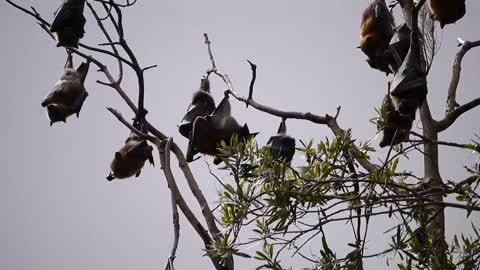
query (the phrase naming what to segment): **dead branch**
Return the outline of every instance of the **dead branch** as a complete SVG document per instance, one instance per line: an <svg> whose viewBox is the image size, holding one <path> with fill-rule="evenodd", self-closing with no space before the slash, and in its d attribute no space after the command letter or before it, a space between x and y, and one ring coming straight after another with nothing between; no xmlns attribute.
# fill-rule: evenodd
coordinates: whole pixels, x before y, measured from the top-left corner
<svg viewBox="0 0 480 270"><path fill-rule="evenodd" d="M178 214L176 194L172 190L171 193L172 218L173 223L174 235L173 245L165 270L175 270L174 265L174 261L176 257L176 252L178 245L180 233L179 215ZM163 169L166 170L171 171L170 166L170 157L171 145L174 140L170 137L165 145L165 150L163 153Z"/></svg>
<svg viewBox="0 0 480 270"><path fill-rule="evenodd" d="M459 38L458 40L460 49L456 55L453 67L452 77L448 91L447 102L447 111L446 109L447 114L453 111L457 107L459 106L456 100L456 95L460 79L461 73L461 67L462 61L466 53L472 48L480 46L480 40L471 42L469 41L464 41Z"/></svg>
<svg viewBox="0 0 480 270"><path fill-rule="evenodd" d="M480 105L480 98L477 98L459 107L448 113L447 114L443 120L437 122L436 125L436 129L437 129L439 133L449 128L460 116L469 111L475 108Z"/></svg>

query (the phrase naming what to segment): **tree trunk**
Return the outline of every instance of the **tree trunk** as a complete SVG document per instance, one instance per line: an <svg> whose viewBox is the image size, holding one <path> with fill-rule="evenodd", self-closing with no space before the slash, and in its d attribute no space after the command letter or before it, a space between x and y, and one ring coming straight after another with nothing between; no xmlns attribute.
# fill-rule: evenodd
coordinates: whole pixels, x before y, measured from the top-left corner
<svg viewBox="0 0 480 270"><path fill-rule="evenodd" d="M428 225L427 234L432 242L432 269L445 269L447 262L447 248L448 246L445 240L445 217L443 207L438 205L433 205L433 215L435 215ZM439 165L438 144L430 142L424 144L424 183L427 188L441 187L443 184L439 170ZM423 135L431 141L438 141L438 132L430 111L427 100L425 100L420 112L423 129ZM443 201L443 196L439 194L435 194L429 197L431 199L438 202Z"/></svg>

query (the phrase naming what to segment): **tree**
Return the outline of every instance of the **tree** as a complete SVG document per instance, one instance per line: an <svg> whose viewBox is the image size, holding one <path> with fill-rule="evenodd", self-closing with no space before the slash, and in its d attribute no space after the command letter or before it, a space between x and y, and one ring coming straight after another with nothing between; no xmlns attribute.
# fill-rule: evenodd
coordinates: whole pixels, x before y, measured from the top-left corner
<svg viewBox="0 0 480 270"><path fill-rule="evenodd" d="M255 222L256 240L264 243L256 255L266 267L281 269L277 254L291 246L301 252L302 244L299 239L317 236L322 239L323 249L318 258L314 258L319 268L332 269L339 267L358 269L362 264L362 258L373 254L363 254L370 218L379 215L396 215L400 221L393 232L392 247L386 252L399 252L405 260L403 268L412 264L427 268L433 265L439 270L447 264L452 267L448 256L463 249L461 255L453 258L466 268L478 258L478 240L454 241L448 249L444 242L444 207L464 208L468 213L480 210L476 204L478 197L475 192L479 171L478 167L468 168L473 177L456 183L442 182L438 168L438 145L445 145L473 150L478 150L478 143L465 144L438 141L437 134L446 129L461 115L479 104L477 99L458 108L453 107L460 72L459 68L463 55L470 49L477 46L479 42L462 42L450 90L449 111L444 120L434 121L431 116L427 102L420 108L424 134L412 134L420 138L404 148L392 148L382 165L377 165L369 158L372 148L367 144L356 144L349 131L339 127L336 116L322 116L306 113L285 112L260 104L253 99L243 98L231 91L230 95L258 110L283 118L301 119L328 126L335 135L333 140L306 143L298 150L308 156L306 167L301 170L292 168L283 163L271 162L271 158L252 141L245 144L240 143L224 148L225 169L232 171L232 182L223 183L225 191L221 199L222 222L227 230L220 232L216 221L187 164L179 147L156 128L149 124L150 135L140 134L157 146L163 170L173 194L173 199L203 240L214 265L218 269L233 269L232 255L247 256L237 250L244 244L237 241L237 236L251 222ZM125 39L122 23L122 10L136 3L122 5L107 1L100 1L109 19L103 20L94 13L95 9L88 2L87 6L94 15L107 40L110 51L97 47L82 45L74 53L91 61L105 74L109 82L103 83L117 91L136 114L143 109L144 73L148 68L143 68ZM350 221L357 237L351 244L352 252L345 258L338 258L327 244L333 240L327 235L323 235L322 226L329 223L343 220ZM136 106L125 93L121 85L123 74L121 70L118 80L113 77L105 65L96 57L92 57L84 50L90 50L104 57L112 57L119 61L119 66L127 65L133 69L138 81L139 102ZM192 191L202 208L202 214L207 225L205 229L197 216L186 204L170 169L170 149L175 154ZM398 159L411 151L418 151L419 145L424 145L425 174L421 176L397 170ZM234 90L229 78L217 69L209 46L212 68L207 72L220 76L230 90ZM107 21L117 25L118 42L103 26ZM34 10L22 9L38 20L46 31L49 24ZM110 110L128 128L134 129L116 110ZM443 201L443 195L456 196L460 202L452 203ZM310 216L319 216L314 224L305 222ZM413 20L424 2L415 7ZM409 15L408 0L402 6ZM117 51L122 48L127 56ZM290 236L284 242L283 235ZM6 1L18 8L12 1ZM175 256L174 250L171 259Z"/></svg>

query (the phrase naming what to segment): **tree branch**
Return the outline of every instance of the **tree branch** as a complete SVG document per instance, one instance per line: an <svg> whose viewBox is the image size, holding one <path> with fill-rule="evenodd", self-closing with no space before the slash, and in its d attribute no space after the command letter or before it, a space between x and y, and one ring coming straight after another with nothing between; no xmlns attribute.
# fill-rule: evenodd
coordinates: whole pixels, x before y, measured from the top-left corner
<svg viewBox="0 0 480 270"><path fill-rule="evenodd" d="M452 77L448 91L447 102L447 113L452 112L455 108L459 106L456 101L456 97L457 89L459 84L461 72L461 66L463 58L468 51L473 48L480 46L480 40L472 42L468 41L464 41L459 38L458 41L461 48L456 55L453 67Z"/></svg>
<svg viewBox="0 0 480 270"><path fill-rule="evenodd" d="M162 166L161 170L162 170L167 180L168 186L175 198L177 204L189 222L203 241L207 250L211 248L212 240L205 229L188 206L179 190L172 172L168 163L166 162L170 160L165 159L167 148L163 149L162 146L162 141L157 137L142 133L127 121L124 118L118 111L112 108L107 108L120 122L133 132L142 138L146 139L155 144L158 150L160 159ZM217 270L226 270L228 269L221 265L219 257L209 256L214 264ZM169 138L170 142L168 146L172 148L173 152L174 143Z"/></svg>
<svg viewBox="0 0 480 270"><path fill-rule="evenodd" d="M179 215L178 214L176 194L171 190L172 217L174 233L173 232L174 237L172 249L166 266L165 270L175 270L174 265L174 260L176 257L176 252L178 245L180 233ZM171 147L173 140L172 138L169 138L165 146L165 150L163 153L164 160L163 167L164 171L166 170L171 171L170 164L170 155Z"/></svg>
<svg viewBox="0 0 480 270"><path fill-rule="evenodd" d="M309 121L314 123L319 124L327 125L337 137L342 134L346 131L339 127L335 117L333 117L327 114L323 116L316 115L308 112L307 113L288 111L282 111L259 103L252 99L250 101L246 98L238 96L231 91L227 91L229 94L239 101L250 105L254 108L258 110L266 113L272 115L282 118L289 119L296 119ZM363 157L360 150L356 146L352 145L351 151L352 157L356 159L364 169L365 169L369 172L375 172L381 167L372 163Z"/></svg>
<svg viewBox="0 0 480 270"><path fill-rule="evenodd" d="M477 98L459 107L448 113L447 114L443 120L437 122L436 125L436 129L437 129L439 133L449 128L456 120L458 118L465 113L476 107L480 105L480 98Z"/></svg>
<svg viewBox="0 0 480 270"><path fill-rule="evenodd" d="M104 34L111 47L113 51L116 56L120 56L119 52L115 46L115 45L110 35L104 26L104 25L101 18L100 18L95 10L92 5L88 2L86 2L90 10L94 16L97 22L97 24ZM122 60L117 58L119 67L119 74L118 78L115 83L119 85L122 81L123 77L123 67ZM108 17L110 13L111 14L110 10L106 10L108 15L106 16Z"/></svg>

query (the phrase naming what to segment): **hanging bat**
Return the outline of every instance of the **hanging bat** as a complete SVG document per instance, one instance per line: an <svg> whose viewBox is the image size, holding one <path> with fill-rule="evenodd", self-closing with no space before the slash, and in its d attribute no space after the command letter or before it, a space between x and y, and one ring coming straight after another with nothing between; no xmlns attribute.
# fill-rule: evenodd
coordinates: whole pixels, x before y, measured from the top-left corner
<svg viewBox="0 0 480 270"><path fill-rule="evenodd" d="M392 101L397 111L402 115L410 115L415 114L416 111L421 105L425 99L428 92L426 74L426 69L424 63L424 58L418 38L412 38L409 50L405 59L393 79L391 86L392 91L391 92Z"/></svg>
<svg viewBox="0 0 480 270"><path fill-rule="evenodd" d="M111 163L111 171L106 179L110 181L117 179L123 179L128 178L133 176L138 177L146 161L149 160L150 164L154 165L154 161L152 155L153 147L147 144L147 142L139 137L139 136L132 132L125 142L125 145L116 152L114 158Z"/></svg>
<svg viewBox="0 0 480 270"><path fill-rule="evenodd" d="M430 13L433 19L439 21L442 30L446 24L453 24L464 16L466 12L465 0L430 0L428 1Z"/></svg>
<svg viewBox="0 0 480 270"><path fill-rule="evenodd" d="M402 64L405 59L410 47L410 41L411 31L407 24L405 22L399 26L395 28L395 32L391 40L389 45L388 54L390 58L390 66L392 70L396 73Z"/></svg>
<svg viewBox="0 0 480 270"><path fill-rule="evenodd" d="M409 140L409 133L412 127L413 121L415 118L415 113L408 115L402 115L396 110L391 97L388 93L384 98L383 105L386 108L387 112L384 118L385 121L383 129L383 137L380 143L380 147L391 146L404 142Z"/></svg>
<svg viewBox="0 0 480 270"><path fill-rule="evenodd" d="M368 57L367 61L371 68L377 69L384 72L388 75L391 71L389 67L389 58L387 52L389 43L394 33L394 20L392 14L390 13L384 0L375 0L364 10L362 17L361 30L360 28L361 39L360 48Z"/></svg>
<svg viewBox="0 0 480 270"><path fill-rule="evenodd" d="M83 14L85 2L85 0L64 0L59 10L56 14L55 18L51 26L50 30L56 38L57 42L57 47L62 46L68 48L78 48L79 40L83 37L85 32L84 27L86 20Z"/></svg>
<svg viewBox="0 0 480 270"><path fill-rule="evenodd" d="M215 103L213 98L210 93L210 84L208 78L203 78L201 81L200 90L196 91L193 96L191 104L189 107L178 128L181 135L189 139L192 131L193 123L198 116L206 116L211 114L215 109Z"/></svg>
<svg viewBox="0 0 480 270"><path fill-rule="evenodd" d="M240 141L246 141L249 137L257 135L250 133L247 124L240 126L236 120L231 114L231 107L228 94L226 93L224 98L212 114L207 116L200 116L195 119L186 156L187 162L193 161L194 155L198 153L215 156L214 164L218 165L222 160L220 156L219 145L223 141L228 145L230 145L232 137L236 134Z"/></svg>
<svg viewBox="0 0 480 270"><path fill-rule="evenodd" d="M275 159L282 160L288 163L291 161L295 152L295 139L287 135L286 134L286 126L285 119L282 120L277 132L277 135L270 137L265 148L270 152L271 156Z"/></svg>
<svg viewBox="0 0 480 270"><path fill-rule="evenodd" d="M59 121L66 122L66 118L72 114L76 114L78 119L78 117L84 102L88 95L86 90L84 84L89 68L89 62L83 63L75 70L72 67L71 56L69 56L69 60L67 60L67 64L63 74L55 85L53 90L46 97L41 104L42 106L47 108L48 115L50 120L50 126Z"/></svg>

